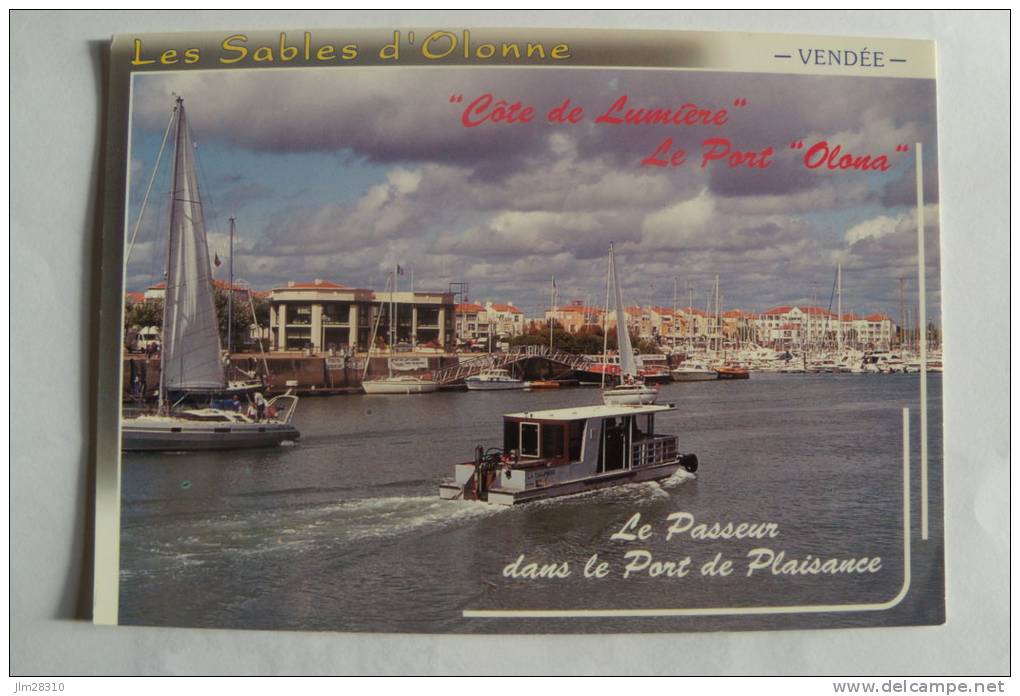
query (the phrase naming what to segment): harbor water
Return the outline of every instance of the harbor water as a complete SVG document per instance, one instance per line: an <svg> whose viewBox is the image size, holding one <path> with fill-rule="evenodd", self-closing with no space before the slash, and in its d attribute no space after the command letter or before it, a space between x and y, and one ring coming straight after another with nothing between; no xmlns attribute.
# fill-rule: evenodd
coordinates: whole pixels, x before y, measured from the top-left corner
<svg viewBox="0 0 1020 696"><path fill-rule="evenodd" d="M676 410L656 416L656 431L680 435L680 451L698 454L701 466L695 477L681 472L662 482L638 483L509 508L438 498L437 484L452 477L454 464L471 460L475 445L500 445L503 413L601 403L599 389L581 388L526 392L445 392L416 396L341 396L301 399L295 419L302 440L293 446L246 451L123 455L120 620L124 624L234 628L403 632L603 632L762 629L942 623L944 616L943 587L941 374L929 374L929 539L921 539L918 375L754 375L748 380L663 385L659 401L676 403ZM880 558L874 571L819 574L774 573L781 563L749 572L752 553L763 548L787 560ZM767 610L704 615L479 617L472 610L660 610L720 608ZM697 524L773 523L775 534L762 538L696 538L693 526L667 539L673 513L689 513ZM910 543L903 534L902 407L911 410ZM530 563L567 569L566 577L520 577ZM637 514L648 538L610 538ZM584 577L598 562L607 564L604 577ZM654 578L651 565L636 569L642 558L662 564ZM670 574L687 557L689 573ZM728 559L731 573L718 572Z"/></svg>

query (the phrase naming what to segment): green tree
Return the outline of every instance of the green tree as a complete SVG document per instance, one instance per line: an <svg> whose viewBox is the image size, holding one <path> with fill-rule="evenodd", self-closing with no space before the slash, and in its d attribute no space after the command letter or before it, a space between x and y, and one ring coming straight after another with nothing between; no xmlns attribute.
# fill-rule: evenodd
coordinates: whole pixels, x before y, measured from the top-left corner
<svg viewBox="0 0 1020 696"><path fill-rule="evenodd" d="M247 344L250 339L250 328L253 324L251 309L246 297L238 297L236 293L232 294L218 287L214 289L215 301L221 345L232 352L236 351ZM228 316L231 326L231 345L227 347L228 327ZM230 305L230 310L228 314L228 301ZM268 308L266 312L268 321Z"/></svg>
<svg viewBox="0 0 1020 696"><path fill-rule="evenodd" d="M159 299L135 303L127 307L124 316L124 325L125 331L152 326L162 328L163 313L163 301Z"/></svg>
<svg viewBox="0 0 1020 696"><path fill-rule="evenodd" d="M253 324L251 306L254 305L256 322L260 327L267 327L269 322L270 304L267 298L253 298L250 304L246 296L235 295L232 299L231 313L232 333L230 351L240 350L250 342L250 328ZM125 333L145 327L153 326L162 329L163 313L163 299L156 299L137 303L127 306L124 315L124 327ZM228 310L229 295L225 290L217 287L214 291L214 299L217 316L221 346L227 348Z"/></svg>

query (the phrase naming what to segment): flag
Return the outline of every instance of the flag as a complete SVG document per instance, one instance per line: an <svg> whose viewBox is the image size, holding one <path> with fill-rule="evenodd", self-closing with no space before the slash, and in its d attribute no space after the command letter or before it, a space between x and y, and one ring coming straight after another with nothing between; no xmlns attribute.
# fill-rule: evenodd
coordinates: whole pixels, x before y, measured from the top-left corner
<svg viewBox="0 0 1020 696"><path fill-rule="evenodd" d="M404 269L398 264L396 269L398 275L404 275Z"/></svg>
<svg viewBox="0 0 1020 696"><path fill-rule="evenodd" d="M222 264L218 256L218 254L214 254L214 266L219 268Z"/></svg>

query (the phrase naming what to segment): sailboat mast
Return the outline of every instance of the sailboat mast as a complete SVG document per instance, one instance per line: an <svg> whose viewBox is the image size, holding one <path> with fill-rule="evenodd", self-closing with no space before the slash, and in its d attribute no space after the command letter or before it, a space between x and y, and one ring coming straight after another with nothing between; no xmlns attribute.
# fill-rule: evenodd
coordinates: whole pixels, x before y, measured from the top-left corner
<svg viewBox="0 0 1020 696"><path fill-rule="evenodd" d="M169 237L167 248L167 258L164 287L163 315L161 329L160 362L160 377L158 399L158 410L162 413L167 403L166 396L165 370L166 344L169 300L170 294L169 279L169 272L174 244L173 236L176 225L176 207L174 203L177 193L177 181L178 155L181 143L181 133L183 106L183 97L177 97L173 111L176 116L174 143L170 181L170 204Z"/></svg>
<svg viewBox="0 0 1020 696"><path fill-rule="evenodd" d="M844 338L843 333L842 295L841 264L837 265L837 323L838 327L837 342L837 350L841 356L843 349L843 344Z"/></svg>
<svg viewBox="0 0 1020 696"><path fill-rule="evenodd" d="M677 315L677 303L678 281L678 277L674 275L673 300L673 304L670 328L671 328L672 347L675 353L676 343L676 333L678 320Z"/></svg>
<svg viewBox="0 0 1020 696"><path fill-rule="evenodd" d="M903 289L904 277L899 277L899 293L900 313L899 320L900 324L899 339L899 346L902 350L906 328L904 296L904 287Z"/></svg>
<svg viewBox="0 0 1020 696"><path fill-rule="evenodd" d="M227 311L228 315L227 330L227 361L229 366L232 347L232 311L234 286L233 263L233 244L235 228L235 218L230 216L229 243L228 276L228 294Z"/></svg>
<svg viewBox="0 0 1020 696"><path fill-rule="evenodd" d="M389 350L390 356L387 360L388 370L388 375L392 378L392 367L391 362L397 339L397 301L395 297L400 269L399 264L397 264L393 272L390 299L390 323L389 321L390 337Z"/></svg>
<svg viewBox="0 0 1020 696"><path fill-rule="evenodd" d="M614 245L610 244L610 266L611 282L613 289L616 314L618 341L618 350L620 362L620 374L622 380L637 378L638 372L629 334L629 329L627 324L626 311L622 296L615 265Z"/></svg>
<svg viewBox="0 0 1020 696"><path fill-rule="evenodd" d="M693 302L694 296L693 285L688 281L689 303L690 316L689 337L690 340L688 348L693 351L695 331L695 318Z"/></svg>
<svg viewBox="0 0 1020 696"><path fill-rule="evenodd" d="M716 345L716 352L721 352L720 312L719 307L719 276L715 275L715 323Z"/></svg>
<svg viewBox="0 0 1020 696"><path fill-rule="evenodd" d="M362 381L364 381L369 370L372 351L374 348L375 342L378 335L378 329L382 318L383 300L380 298L378 309L370 338L368 349L362 374ZM387 278L387 287L383 290L389 289L390 278Z"/></svg>
<svg viewBox="0 0 1020 696"><path fill-rule="evenodd" d="M555 288L555 276L551 276L550 303L550 308L551 306L549 325L550 331L550 355L553 351L553 339L555 323Z"/></svg>
<svg viewBox="0 0 1020 696"><path fill-rule="evenodd" d="M602 361L601 387L605 389L606 373L608 366L608 326L609 304L610 287L613 261L612 254L610 254L609 263L607 271L607 280L605 302L605 309L603 317L603 325L604 341ZM619 327L617 327L618 332L619 337Z"/></svg>

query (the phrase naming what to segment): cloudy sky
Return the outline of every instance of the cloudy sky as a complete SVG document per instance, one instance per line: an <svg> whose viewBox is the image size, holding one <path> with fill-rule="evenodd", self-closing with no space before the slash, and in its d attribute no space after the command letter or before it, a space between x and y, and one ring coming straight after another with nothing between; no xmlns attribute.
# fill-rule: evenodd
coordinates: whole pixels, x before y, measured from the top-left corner
<svg viewBox="0 0 1020 696"><path fill-rule="evenodd" d="M548 306L550 278L555 275L561 304L573 298L604 303L607 246L614 241L626 303L672 305L675 277L683 305L692 287L696 306L703 306L718 273L723 307L762 310L777 304L829 304L837 262L843 264L844 311L899 313L899 277L905 277L908 302L916 300L917 272L913 142L924 142L929 313L939 315L935 84L926 80L762 75L638 70L434 68L347 68L236 70L137 75L133 87L130 212L133 226L176 92L184 97L197 148L211 250L226 260L228 217L236 217L235 274L260 289L317 278L381 290L394 263L413 270L416 290L445 289L451 281L469 282L472 300L512 301L532 317ZM623 93L634 106L730 108L730 122L722 127L661 125L607 126L593 120ZM165 254L165 196L154 196L128 263L128 290L161 281ZM805 169L790 142L801 139L809 146L822 138L854 154L889 154L892 167L886 172L836 172ZM481 93L534 105L539 116L530 123L462 127L459 116L467 103ZM740 150L776 149L768 170L732 169L715 163L699 168L703 139L725 136ZM639 165L667 137L689 152L687 164L673 169ZM568 97L587 111L582 124L549 125L544 114ZM166 174L159 177L153 191L167 191ZM900 143L910 143L911 152L896 155ZM744 108L731 107L737 98L748 100Z"/></svg>

